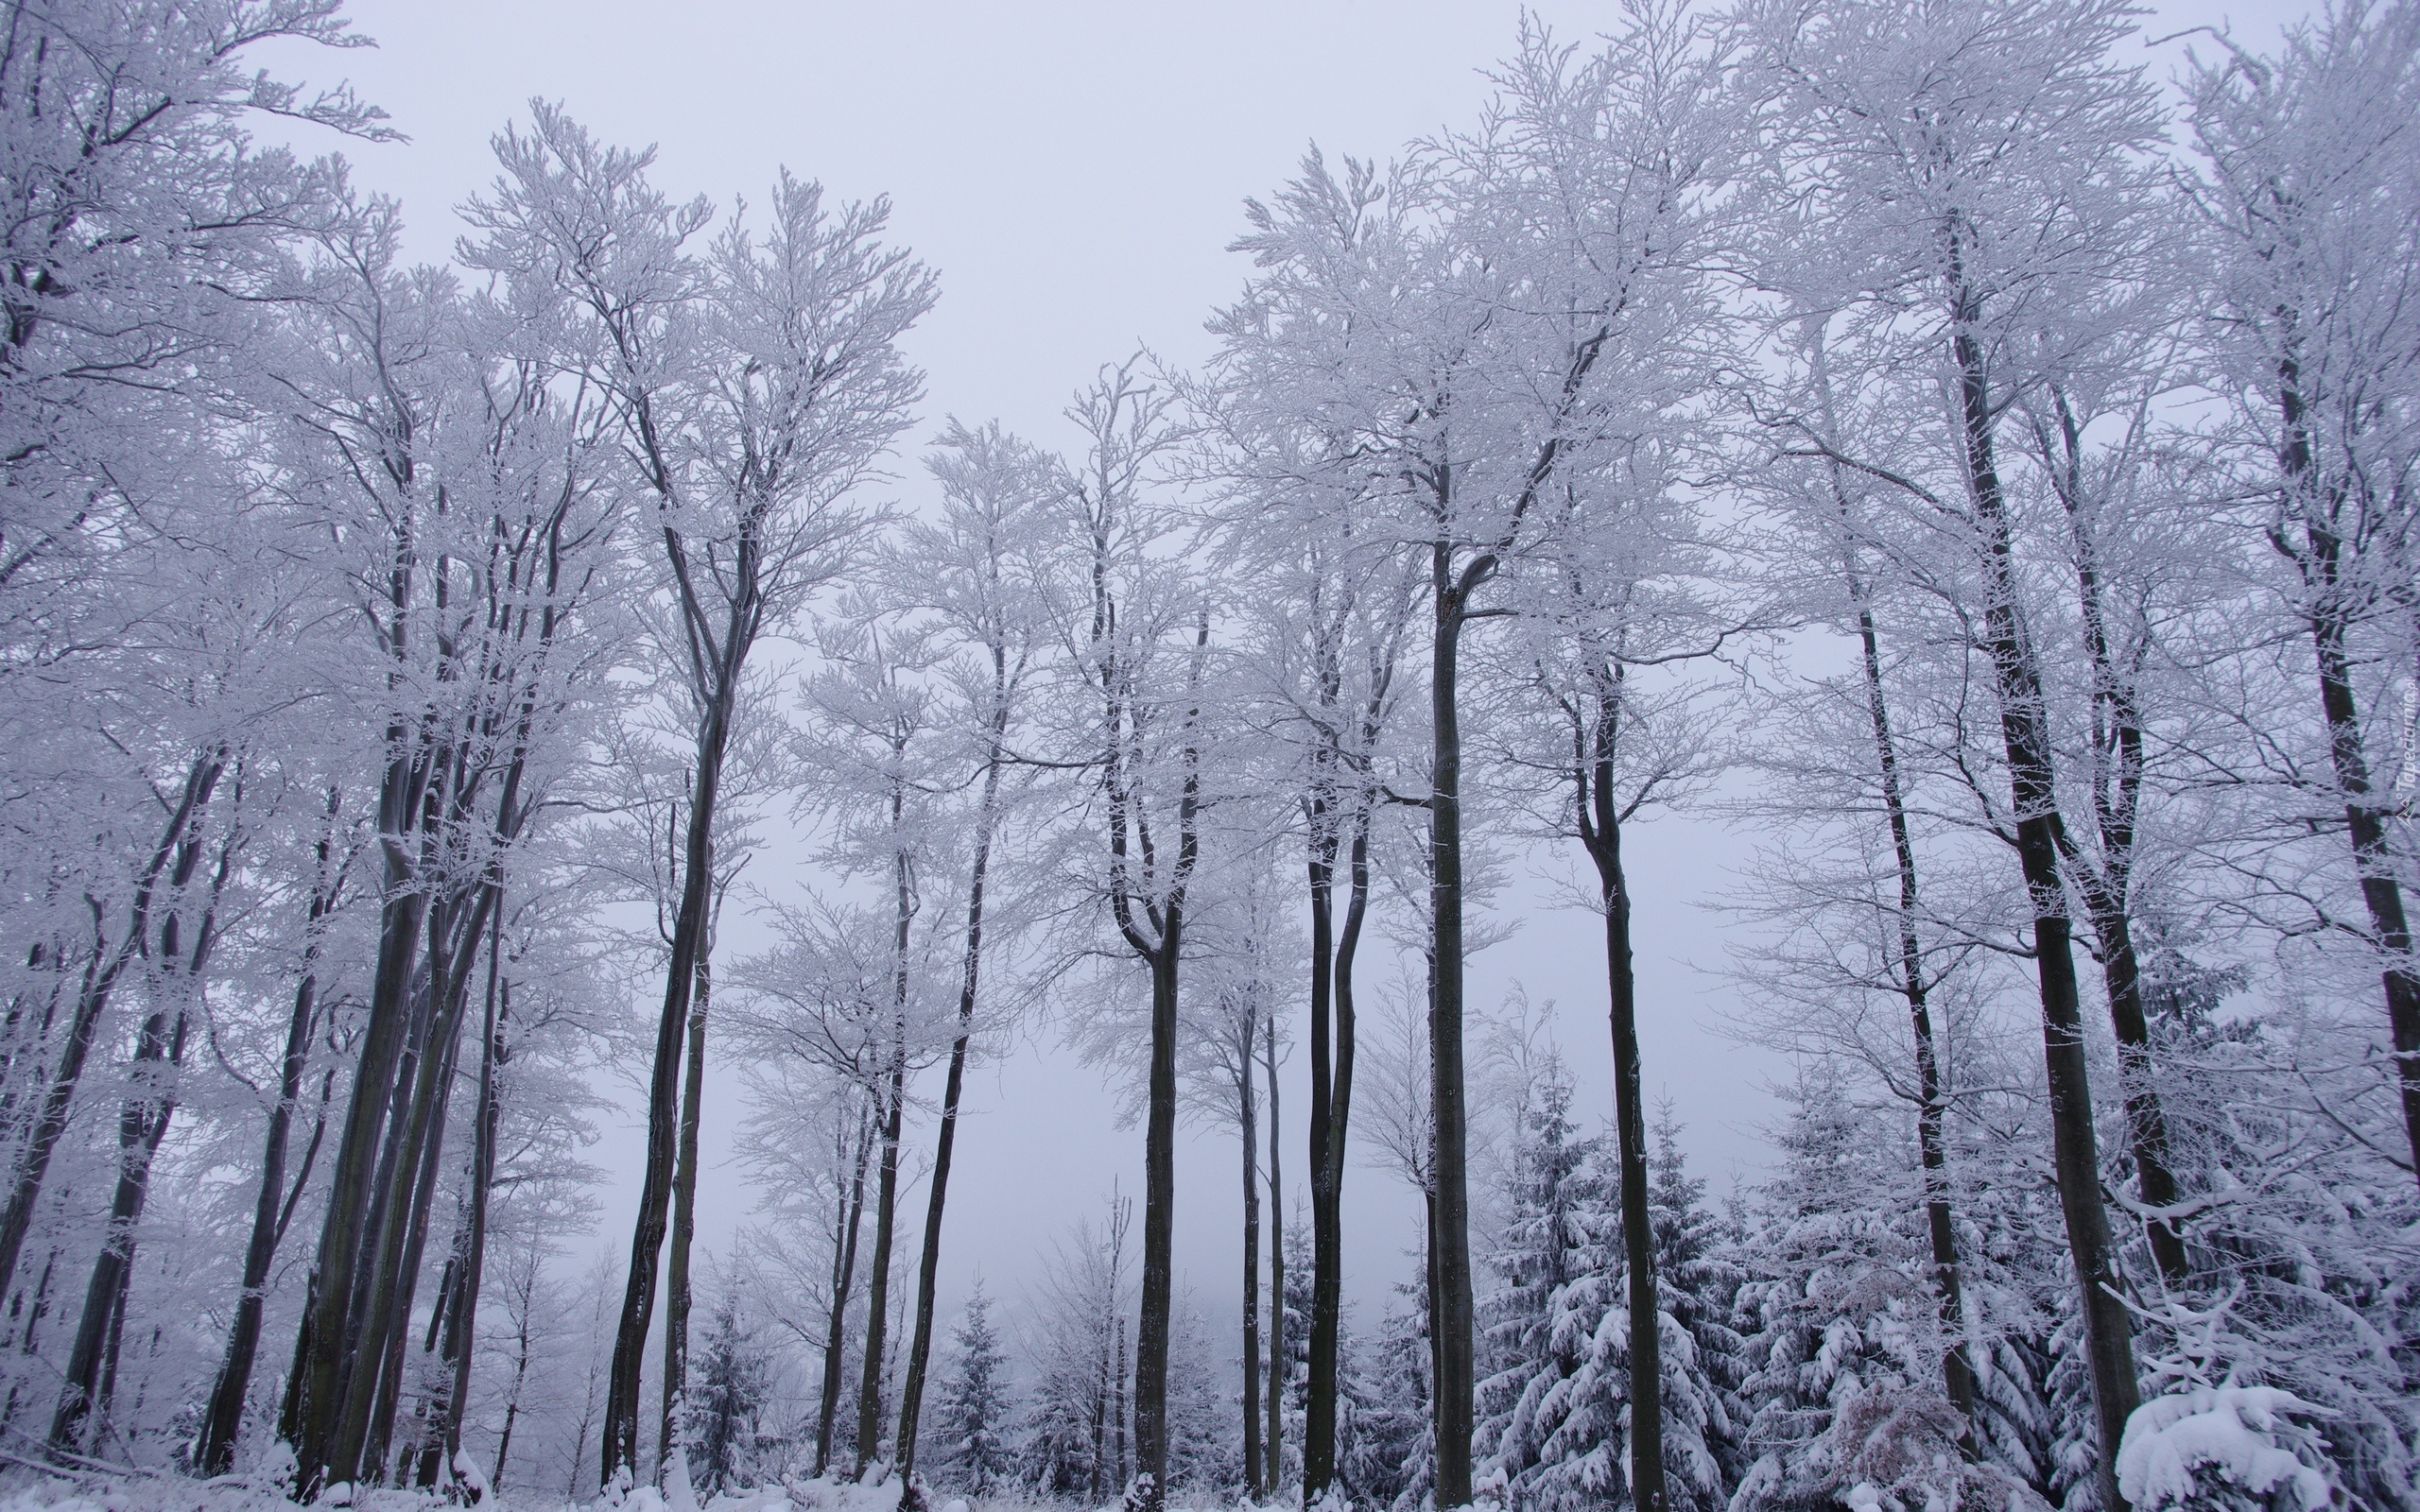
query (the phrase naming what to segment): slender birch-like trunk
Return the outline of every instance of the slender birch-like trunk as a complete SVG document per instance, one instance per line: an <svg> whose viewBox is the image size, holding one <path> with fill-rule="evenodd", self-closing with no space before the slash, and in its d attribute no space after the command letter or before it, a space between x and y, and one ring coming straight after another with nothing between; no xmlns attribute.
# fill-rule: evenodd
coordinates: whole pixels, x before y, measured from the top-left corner
<svg viewBox="0 0 2420 1512"><path fill-rule="evenodd" d="M870 1102L860 1107L851 1182L838 1217L826 1341L823 1349L822 1374L818 1420L815 1475L821 1476L829 1469L844 1372L846 1317L853 1288L866 1180L873 1144L874 1120Z"/></svg>
<svg viewBox="0 0 2420 1512"><path fill-rule="evenodd" d="M2061 859L2064 828L2055 798L2054 762L2040 668L2020 619L2013 541L1995 455L1994 421L1983 352L1975 329L1980 299L1966 286L1960 265L1965 232L1954 225L1947 231L1952 347L1968 490L1978 529L1985 579L1984 646L1995 674L2011 782L2016 850L2031 909L2057 1182L2078 1285L2096 1420L2100 1490L2106 1512L2127 1512L2117 1480L2116 1459L2126 1423L2141 1398L2132 1349L2132 1329L2100 1186L2100 1173Z"/></svg>
<svg viewBox="0 0 2420 1512"><path fill-rule="evenodd" d="M659 1480L669 1473L670 1456L682 1446L682 1406L685 1392L688 1322L692 1307L690 1261L695 1230L695 1207L705 1048L711 999L711 962L700 960L689 1019L679 1150L675 1173L666 1294L666 1312L659 1445Z"/></svg>
<svg viewBox="0 0 2420 1512"><path fill-rule="evenodd" d="M952 1044L936 1142L920 1260L913 1332L903 1382L896 1450L904 1478L913 1473L932 1334L944 1210L980 976L984 936L984 911L997 814L999 782L1007 761L1006 740L1010 709L1007 648L996 643L990 648L993 664L992 717L970 874L956 1033Z"/></svg>

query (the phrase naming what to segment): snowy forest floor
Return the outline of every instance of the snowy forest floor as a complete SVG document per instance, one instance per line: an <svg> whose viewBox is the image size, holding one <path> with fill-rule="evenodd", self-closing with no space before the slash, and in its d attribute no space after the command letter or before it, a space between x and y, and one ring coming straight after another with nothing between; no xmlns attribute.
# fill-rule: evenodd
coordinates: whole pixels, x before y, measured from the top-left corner
<svg viewBox="0 0 2420 1512"><path fill-rule="evenodd" d="M89 1473L69 1476L23 1465L0 1466L0 1512L292 1512L283 1489L237 1474L205 1482L174 1475ZM784 1483L717 1495L694 1506L687 1512L896 1512L900 1486L894 1482L873 1487L833 1481L786 1478ZM460 1505L436 1491L381 1487L363 1494L353 1512L433 1512ZM1021 1497L969 1499L943 1492L929 1493L931 1512L1066 1512L1071 1503L1035 1503ZM509 1490L485 1502L489 1512L550 1512L584 1505L544 1493L517 1494ZM643 1487L621 1502L624 1512L675 1512L652 1487ZM1255 1512L1251 1507L1228 1507L1213 1501L1193 1508L1194 1499L1172 1495L1168 1512ZM585 1505L601 1512L610 1504L601 1499ZM1275 1505L1258 1512L1286 1512Z"/></svg>

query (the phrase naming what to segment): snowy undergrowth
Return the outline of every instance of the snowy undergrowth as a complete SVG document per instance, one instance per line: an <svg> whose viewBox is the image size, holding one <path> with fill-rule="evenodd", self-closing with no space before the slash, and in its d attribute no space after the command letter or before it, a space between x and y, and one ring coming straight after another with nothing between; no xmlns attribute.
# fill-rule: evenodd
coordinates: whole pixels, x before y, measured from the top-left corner
<svg viewBox="0 0 2420 1512"><path fill-rule="evenodd" d="M273 1486L235 1475L206 1483L173 1475L53 1474L23 1467L0 1471L0 1512L294 1512L294 1506ZM700 1502L644 1486L617 1499L597 1499L579 1512L898 1512L900 1486L895 1481L873 1486L828 1479L786 1479L783 1483L717 1495ZM349 1503L354 1512L449 1512L461 1504L429 1490L379 1488L368 1491ZM968 1499L947 1492L928 1492L927 1512L1071 1512L1068 1504L1007 1498ZM571 1512L579 1505L555 1497L516 1495L510 1488L486 1504L493 1512ZM1178 1496L1171 1500L1167 1512L1296 1512L1289 1506L1258 1507ZM1119 1512L1117 1503L1092 1511Z"/></svg>
<svg viewBox="0 0 2420 1512"><path fill-rule="evenodd" d="M2221 1384L2155 1398L2140 1406L2128 1420L2116 1466L2121 1492L2132 1505L2152 1512L2165 1508L2276 1507L2282 1512L2318 1512L2343 1498L2324 1467L2325 1443L2314 1430L2296 1418L2325 1416L2322 1410L2279 1388Z"/></svg>

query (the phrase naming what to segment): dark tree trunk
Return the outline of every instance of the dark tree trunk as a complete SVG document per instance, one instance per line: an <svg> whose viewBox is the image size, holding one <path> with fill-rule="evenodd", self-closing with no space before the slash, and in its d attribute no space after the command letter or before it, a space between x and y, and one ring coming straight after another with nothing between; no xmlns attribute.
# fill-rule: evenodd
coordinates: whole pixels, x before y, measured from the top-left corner
<svg viewBox="0 0 2420 1512"><path fill-rule="evenodd" d="M1257 1136L1258 1113L1254 1092L1253 1063L1258 1029L1257 1020L1247 1029L1238 1072L1238 1120L1242 1156L1243 1212L1243 1413L1245 1492L1254 1500L1266 1498L1273 1489L1263 1474L1261 1407L1261 1349L1258 1291L1260 1219Z"/></svg>
<svg viewBox="0 0 2420 1512"><path fill-rule="evenodd" d="M2347 641L2353 616L2342 577L2342 544L2325 503L2317 494L2317 472L2298 363L2290 356L2280 363L2279 407L2285 443L2279 459L2285 489L2304 525L2304 540L2294 556L2308 597L2307 619L2314 648L2323 713L2328 732L2331 766L2343 804L2360 888L2383 965L2381 977L2398 1067L2399 1089L2415 1179L2420 1179L2420 971L2413 965L2411 932L2386 831L2386 813L2375 799L2353 678L2353 659Z"/></svg>
<svg viewBox="0 0 2420 1512"><path fill-rule="evenodd" d="M501 1073L510 1057L504 1040L510 1015L510 982L501 977L501 903L491 916L487 979L481 1038L482 1048L474 1130L468 1242L463 1257L460 1298L448 1324L447 1358L453 1368L441 1427L445 1479L451 1479L461 1452L460 1434L470 1385L492 1194L494 1182L502 1098ZM511 1418L527 1364L527 1321L525 1308L513 1398L499 1444L492 1488L500 1484L504 1452L510 1441Z"/></svg>
<svg viewBox="0 0 2420 1512"><path fill-rule="evenodd" d="M118 1178L100 1252L96 1257L46 1444L52 1455L69 1459L86 1450L95 1409L109 1394L103 1372L113 1376L115 1349L135 1250L135 1233L147 1199L151 1165L176 1106L170 1077L181 1061L187 1030L187 1015L178 1010L171 1027L167 1008L153 1011L143 1025L134 1060L136 1084L121 1110ZM173 918L168 925L170 954L175 951Z"/></svg>
<svg viewBox="0 0 2420 1512"><path fill-rule="evenodd" d="M685 1390L687 1332L692 1302L690 1261L694 1232L703 1074L711 988L710 961L700 957L689 1020L682 1118L674 1184L672 1219L666 1279L659 1479L669 1472L672 1453L686 1451L682 1446L681 1407Z"/></svg>
<svg viewBox="0 0 2420 1512"><path fill-rule="evenodd" d="M164 871L187 843L198 816L207 804L229 757L223 748L197 755L189 767L180 798L146 867L136 879L127 932L113 950L106 943L99 901L87 896L94 921L93 956L87 961L65 1038L39 1114L17 1162L5 1213L0 1213L0 1297L13 1287L15 1272L53 1154L64 1132L80 1074L117 979L145 941L149 928L149 911Z"/></svg>
<svg viewBox="0 0 2420 1512"><path fill-rule="evenodd" d="M327 1464L328 1474L348 1481L383 1480L408 1341L408 1326L438 1175L467 996L466 978L496 901L493 882L483 882L470 897L442 898L428 916L428 1000L417 1065L397 1086L390 1173L378 1204L377 1253L352 1326L354 1334L341 1412Z"/></svg>
<svg viewBox="0 0 2420 1512"><path fill-rule="evenodd" d="M2082 624L2093 684L2092 805L2100 842L2098 863L2074 867L2075 881L2096 938L2118 1057L2131 1146L2144 1204L2154 1210L2171 1210L2180 1201L2164 1110L2157 1090L2130 915L2131 882L2143 769L2143 724L2133 676L2118 666L2109 629L2096 539L2084 493L2083 432L2063 392L2052 390L2061 430L2056 441L2038 428L2043 456L2071 524ZM2184 1286L2191 1277L2182 1232L2173 1215L2157 1211L2145 1221L2154 1261L2170 1286Z"/></svg>
<svg viewBox="0 0 2420 1512"><path fill-rule="evenodd" d="M894 840L893 1036L876 1199L875 1243L869 1280L869 1315L860 1385L856 1473L861 1480L871 1477L878 1461L883 1423L883 1368L886 1357L891 1247L894 1240L898 1171L903 1126L908 1043L910 937L915 906L910 858L904 846L905 790L894 785L890 798L890 822ZM905 751L905 735L894 737L893 756Z"/></svg>
<svg viewBox="0 0 2420 1512"><path fill-rule="evenodd" d="M501 1492L505 1484L505 1473L532 1352L531 1316L536 1280L535 1263L533 1258L527 1285L522 1294L520 1319L515 1337L516 1349L511 1388L509 1393L490 1480L491 1490ZM581 1454L582 1446L576 1446L572 1461L575 1475Z"/></svg>
<svg viewBox="0 0 2420 1512"><path fill-rule="evenodd" d="M932 1338L942 1224L973 1021L977 1000L983 945L984 909L1008 711L1004 657L995 650L993 726L971 868L957 1027L946 1074L920 1257L914 1325L903 1383L896 1451L904 1479L914 1471L922 1406Z"/></svg>
<svg viewBox="0 0 2420 1512"><path fill-rule="evenodd" d="M1288 1367L1285 1318L1285 1216L1282 1196L1282 1110L1277 1071L1275 1022L1273 1016L1267 1022L1264 1041L1269 1109L1269 1160L1270 1286L1266 1439L1263 1447L1269 1488L1272 1494L1281 1488L1285 1472L1283 1407Z"/></svg>
<svg viewBox="0 0 2420 1512"><path fill-rule="evenodd" d="M1631 931L1631 901L1621 857L1621 826L1625 818L1614 784L1624 677L1619 664L1595 668L1591 694L1571 706L1585 716L1575 721L1575 811L1579 833L1599 875L1609 988L1610 1026L1614 1068L1619 1210L1624 1252L1631 1398L1629 1486L1637 1512L1668 1512L1663 1452L1662 1376L1655 1251L1649 1203L1649 1179Z"/></svg>
<svg viewBox="0 0 2420 1512"><path fill-rule="evenodd" d="M296 1447L299 1493L309 1497L329 1483L338 1414L354 1342L349 1328L372 1209L382 1184L376 1180L398 1068L414 1014L410 989L425 899L403 857L419 807L412 763L401 757L391 762L382 787L379 830L386 864L379 942L369 1016L335 1161L320 1239L282 1420L283 1435Z"/></svg>
<svg viewBox="0 0 2420 1512"><path fill-rule="evenodd" d="M48 1438L54 1455L74 1455L95 1436L92 1418L96 1409L105 1420L111 1396L139 1223L147 1201L152 1164L175 1109L175 1075L182 1063L192 1003L215 944L216 909L231 871L236 841L232 833L220 849L188 954L182 936L182 913L172 908L162 920L152 975L154 992L164 999L147 1017L139 1033L129 1094L122 1105L117 1184ZM202 854L196 825L188 824L167 878L174 896L183 897Z"/></svg>
<svg viewBox="0 0 2420 1512"><path fill-rule="evenodd" d="M1452 571L1452 547L1441 541L1433 550L1432 761L1430 791L1433 980L1430 1005L1432 1107L1437 1218L1434 1310L1438 1368L1433 1405L1437 1465L1436 1506L1443 1512L1468 1505L1472 1497L1472 1440L1475 1419L1474 1301L1468 1234L1467 1133L1463 1035L1464 993L1463 896L1460 792L1461 754L1458 703L1459 645L1468 593Z"/></svg>
<svg viewBox="0 0 2420 1512"><path fill-rule="evenodd" d="M1875 618L1852 572L1851 593L1858 601L1861 657L1887 821L1893 844L1898 891L1896 944L1900 985L1909 1007L1918 1075L1919 1142L1937 1307L1944 1337L1943 1371L1946 1395L1970 1425L1962 1444L1972 1452L1976 1377L1967 1349L1945 1132L1947 1099L1930 1017L1923 952L1914 922L1919 900L1914 852L1901 789L1898 756L1885 701Z"/></svg>
<svg viewBox="0 0 2420 1512"><path fill-rule="evenodd" d="M1311 1164L1314 1263L1304 1456L1305 1505L1315 1503L1328 1491L1337 1472L1338 1374L1341 1319L1341 1193L1346 1154L1355 1054L1353 974L1369 893L1367 798L1357 793L1347 818L1347 894L1342 926L1331 932L1334 850L1313 868L1313 951Z"/></svg>
<svg viewBox="0 0 2420 1512"><path fill-rule="evenodd" d="M1945 1128L1948 1099L1930 1014L1924 952L1917 929L1919 892L1915 853L1905 804L1900 760L1887 705L1873 594L1858 563L1858 529L1838 464L1831 466L1831 496L1841 520L1842 568L1849 598L1856 610L1861 670L1887 826L1892 843L1897 890L1895 927L1898 984L1909 1008L1917 1073L1919 1146L1938 1316L1943 1333L1943 1373L1946 1395L1968 1424L1962 1437L1962 1451L1975 1452L1976 1375L1967 1345ZM1814 370L1827 431L1833 429L1833 406L1823 332L1813 331Z"/></svg>
<svg viewBox="0 0 2420 1512"><path fill-rule="evenodd" d="M852 1179L836 1235L832 1296L822 1364L822 1379L819 1411L815 1472L819 1477L829 1469L844 1372L846 1315L853 1288L867 1171L872 1152L874 1130L871 1108L861 1109Z"/></svg>
<svg viewBox="0 0 2420 1512"><path fill-rule="evenodd" d="M872 1474L878 1461L884 1414L882 1408L882 1370L889 1316L889 1287L904 1108L906 1045L894 1042L891 1070L883 1100L881 1144L876 1181L874 1241L868 1275L868 1319L861 1363L856 1471L860 1480Z"/></svg>
<svg viewBox="0 0 2420 1512"><path fill-rule="evenodd" d="M1167 1466L1167 1380L1169 1320L1172 1307L1173 1148L1177 1106L1175 1050L1178 1032L1178 973L1182 931L1181 902L1171 902L1164 912L1158 952L1151 963L1152 992L1147 1119L1141 1314L1135 1343L1133 1430L1138 1470L1148 1481L1140 1504L1150 1512L1166 1504Z"/></svg>
<svg viewBox="0 0 2420 1512"><path fill-rule="evenodd" d="M334 884L330 871L334 834L324 830L317 848L319 877L307 906L302 976L296 989L281 1067L278 1099L270 1110L259 1189L234 1318L195 1453L196 1467L207 1477L232 1470L263 1325L268 1274L292 1207L285 1190L285 1169L292 1126L318 1025L317 966L323 920L333 902ZM330 790L327 820L334 825L339 795ZM294 1188L297 1196L310 1168L307 1160Z"/></svg>
<svg viewBox="0 0 2420 1512"><path fill-rule="evenodd" d="M637 1474L641 1381L666 1229L675 1160L683 1045L696 973L705 956L712 882L711 837L744 644L735 631L746 610L734 607L735 632L717 648L715 688L700 691L706 701L700 726L682 870L683 889L673 930L664 1005L659 1021L648 1096L647 1150L625 1297L611 1366L602 1438L601 1483L611 1486L619 1472Z"/></svg>
<svg viewBox="0 0 2420 1512"><path fill-rule="evenodd" d="M1953 232L1951 281L1954 307L1953 355L1957 369L1967 475L1986 574L1985 646L1994 668L2011 781L2016 848L2031 908L2057 1181L2079 1288L2097 1427L2099 1488L2105 1512L2127 1512L2114 1468L2125 1423L2139 1400L2128 1314L2100 1184L2100 1175L2061 861L2063 828L2055 798L2053 757L2040 670L2018 616L2017 587L2010 528L1997 474L1984 357L1972 330L1976 308L1955 263L1958 245Z"/></svg>

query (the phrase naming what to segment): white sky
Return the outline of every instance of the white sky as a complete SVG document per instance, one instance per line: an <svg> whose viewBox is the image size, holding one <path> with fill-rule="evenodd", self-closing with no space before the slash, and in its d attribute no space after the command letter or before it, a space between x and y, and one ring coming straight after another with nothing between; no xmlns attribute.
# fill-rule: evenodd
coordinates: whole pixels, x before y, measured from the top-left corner
<svg viewBox="0 0 2420 1512"><path fill-rule="evenodd" d="M349 77L411 138L409 145L345 148L361 184L403 199L415 257L442 258L460 228L450 208L493 176L487 139L534 95L560 101L604 141L661 146L655 181L671 194L759 198L783 164L840 198L891 196L894 235L941 271L942 301L907 343L929 378L917 448L950 413L1064 444L1059 409L1098 367L1143 345L1184 366L1208 353L1202 318L1238 289L1247 266L1223 248L1242 228L1241 200L1274 191L1313 140L1330 154L1385 157L1417 135L1470 121L1487 90L1478 71L1510 49L1519 11L1506 0L1220 0L1219 4L758 1L647 5L613 0L356 0L351 10L376 51L284 51L263 59L287 77ZM1722 919L1706 909L1745 856L1744 841L1708 821L1680 817L1650 823L1632 841L1647 1087L1673 1098L1694 1162L1719 1193L1760 1168L1775 1061L1737 1049L1719 1033ZM1006 1064L971 1076L944 1252L944 1316L977 1268L1012 1298L1051 1240L1076 1218L1096 1215L1114 1177L1139 1194L1141 1131L1115 1128L1115 1099L1046 1033ZM1512 977L1563 1005L1558 1036L1579 1077L1581 1108L1611 1113L1600 932L1591 917L1544 915L1473 964L1473 1005L1500 1001ZM1213 1318L1236 1309L1239 1177L1231 1135L1191 1129L1179 1154L1178 1265ZM1409 1271L1417 1205L1385 1174L1357 1166L1347 1184L1348 1295L1374 1301ZM753 1200L735 1172L714 1164L738 1119L735 1096L709 1098L700 1243L719 1250ZM626 1250L642 1135L626 1120L593 1152L617 1177L605 1194L598 1241ZM2299 5L2172 2L2156 6L2155 32L2233 18L2243 40L2265 44ZM1302 1055L1286 1103L1288 1194L1304 1191ZM1613 8L1554 1L1530 8L1567 37L1608 24ZM901 498L918 497L913 467L902 466Z"/></svg>

